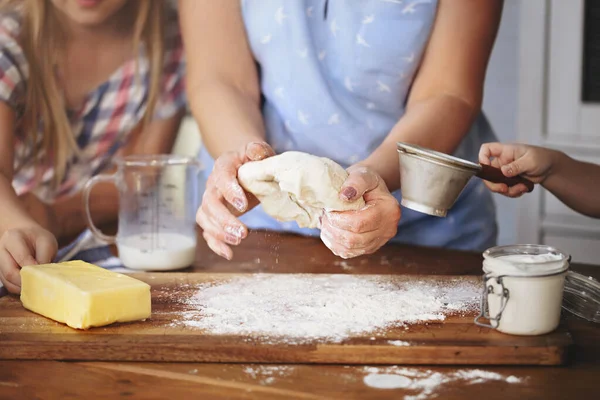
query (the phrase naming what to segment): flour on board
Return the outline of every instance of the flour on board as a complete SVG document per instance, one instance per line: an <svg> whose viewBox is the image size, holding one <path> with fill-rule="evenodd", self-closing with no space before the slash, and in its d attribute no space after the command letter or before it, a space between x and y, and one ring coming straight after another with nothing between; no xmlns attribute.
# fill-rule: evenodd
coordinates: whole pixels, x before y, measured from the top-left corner
<svg viewBox="0 0 600 400"><path fill-rule="evenodd" d="M442 282L431 279L413 280L369 276L296 274L255 274L223 281L197 285L194 294L184 301L185 310L173 324L180 324L189 329L198 329L214 335L229 335L250 336L265 341L296 343L320 341L339 342L349 337L360 335L371 335L391 327L399 327L411 324L443 321L447 316L470 312L477 308L480 288L475 282L458 278L449 278ZM404 344L392 341L393 346Z"/></svg>

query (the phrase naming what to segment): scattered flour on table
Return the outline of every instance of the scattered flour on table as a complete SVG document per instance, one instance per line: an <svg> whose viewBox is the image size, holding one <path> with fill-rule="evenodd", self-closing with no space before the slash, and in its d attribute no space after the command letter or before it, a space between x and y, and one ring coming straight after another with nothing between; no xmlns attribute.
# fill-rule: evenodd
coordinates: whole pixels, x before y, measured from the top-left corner
<svg viewBox="0 0 600 400"><path fill-rule="evenodd" d="M393 366L380 368L376 367L365 367L364 371L366 374L363 380L364 384L370 387L378 389L403 389L411 394L404 395L404 400L420 400L437 397L436 390L446 384L459 381L469 385L474 384L478 384L490 381L502 381L511 384L517 384L522 382L524 378L519 378L515 376L505 376L495 372L488 371L477 369L463 369L447 373L436 372L429 370Z"/></svg>
<svg viewBox="0 0 600 400"><path fill-rule="evenodd" d="M347 261L337 261L334 263L336 266L340 266L343 270L348 271L352 270L353 268L353 266Z"/></svg>
<svg viewBox="0 0 600 400"><path fill-rule="evenodd" d="M443 321L447 316L472 312L477 309L480 289L478 282L451 277L442 282L431 279L413 280L377 276L278 274L255 274L219 282L198 285L193 295L184 301L185 310L173 324L181 324L189 329L200 329L214 335L237 335L257 338L262 342L272 340L276 342L301 343L318 341L339 342L351 336L372 334L387 328L422 323ZM399 341L392 341L394 345L405 345Z"/></svg>
<svg viewBox="0 0 600 400"><path fill-rule="evenodd" d="M382 389L390 389L405 388L410 387L412 383L412 379L401 375L387 374L369 374L364 379L364 383L371 387Z"/></svg>
<svg viewBox="0 0 600 400"><path fill-rule="evenodd" d="M244 369L244 372L252 378L254 379L258 379L260 384L265 385L269 385L274 383L277 378L282 378L287 377L294 372L294 366L260 365L254 366L249 366Z"/></svg>
<svg viewBox="0 0 600 400"><path fill-rule="evenodd" d="M410 342L406 341L398 340L388 340L387 343L396 346L409 346L411 345Z"/></svg>

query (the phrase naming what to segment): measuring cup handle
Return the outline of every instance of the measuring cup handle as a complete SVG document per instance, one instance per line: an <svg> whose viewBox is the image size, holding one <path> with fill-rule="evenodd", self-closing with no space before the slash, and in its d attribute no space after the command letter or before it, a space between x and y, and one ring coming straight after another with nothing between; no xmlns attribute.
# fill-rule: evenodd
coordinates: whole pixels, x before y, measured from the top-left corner
<svg viewBox="0 0 600 400"><path fill-rule="evenodd" d="M106 235L99 230L95 225L92 218L90 207L90 198L91 192L94 186L99 183L104 182L111 183L116 185L116 179L115 174L111 175L98 175L91 178L86 184L83 189L83 200L85 212L87 223L93 235L102 240L111 244L116 242L116 236Z"/></svg>

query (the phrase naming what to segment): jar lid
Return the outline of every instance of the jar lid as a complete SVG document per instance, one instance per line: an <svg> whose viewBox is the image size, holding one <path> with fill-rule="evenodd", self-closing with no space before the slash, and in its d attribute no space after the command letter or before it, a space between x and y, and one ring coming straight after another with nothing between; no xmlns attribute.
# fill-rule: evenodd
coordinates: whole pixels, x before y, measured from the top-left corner
<svg viewBox="0 0 600 400"><path fill-rule="evenodd" d="M499 276L503 275L512 276L540 276L551 275L561 273L567 270L569 265L570 256L554 247L543 245L522 244L520 245L498 246L486 250L483 254L484 259L483 268L484 272Z"/></svg>
<svg viewBox="0 0 600 400"><path fill-rule="evenodd" d="M586 276L569 270L566 277L563 298L563 308L577 316L585 319L588 321L600 323L600 282L592 277Z"/></svg>

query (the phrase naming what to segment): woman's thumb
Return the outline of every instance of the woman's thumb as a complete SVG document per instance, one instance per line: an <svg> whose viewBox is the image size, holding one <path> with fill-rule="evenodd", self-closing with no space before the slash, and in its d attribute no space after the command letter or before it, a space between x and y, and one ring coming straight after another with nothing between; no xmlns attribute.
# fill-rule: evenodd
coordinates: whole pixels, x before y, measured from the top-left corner
<svg viewBox="0 0 600 400"><path fill-rule="evenodd" d="M247 158L251 161L257 161L262 160L271 156L275 155L275 152L269 144L265 142L252 142L248 143L245 149L245 154Z"/></svg>
<svg viewBox="0 0 600 400"><path fill-rule="evenodd" d="M340 198L345 201L353 201L364 195L368 191L372 190L378 186L378 177L366 168L352 168L348 170L349 174L346 180L343 184L340 190Z"/></svg>

